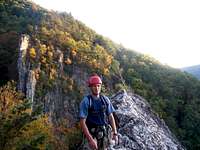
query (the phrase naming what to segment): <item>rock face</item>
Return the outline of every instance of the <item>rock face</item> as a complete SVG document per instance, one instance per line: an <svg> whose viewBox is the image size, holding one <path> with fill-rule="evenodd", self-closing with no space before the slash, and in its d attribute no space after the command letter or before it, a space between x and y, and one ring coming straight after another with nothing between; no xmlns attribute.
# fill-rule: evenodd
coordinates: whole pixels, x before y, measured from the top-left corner
<svg viewBox="0 0 200 150"><path fill-rule="evenodd" d="M26 98L30 99L31 102L33 102L34 98L36 82L37 82L36 77L36 70L31 70L30 65L30 63L27 58L27 54L28 50L30 37L27 35L22 35L19 44L19 53L17 65L18 71L18 77L19 75L18 84L18 90L26 94ZM37 70L39 69L38 67Z"/></svg>
<svg viewBox="0 0 200 150"><path fill-rule="evenodd" d="M79 108L77 104L76 104L74 99L70 99L67 95L62 92L62 89L58 86L56 86L53 91L51 91L47 92L44 98L44 103L45 113L48 113L49 115L49 119L51 119L51 122L57 123L58 122L60 118L66 118L64 119L66 123L66 127L73 127L76 122L77 124L78 120L78 112Z"/></svg>
<svg viewBox="0 0 200 150"><path fill-rule="evenodd" d="M119 143L114 146L111 147L112 150L148 150L182 150L184 149L173 135L165 124L163 120L162 120L152 112L150 107L148 103L142 98L139 96L132 93L129 93L129 94L125 91L121 91L111 98L111 100L116 110L116 113L119 119L119 124L120 126L118 131L119 133Z"/></svg>
<svg viewBox="0 0 200 150"><path fill-rule="evenodd" d="M32 103L33 101L35 92L35 88L36 84L37 81L35 77L36 77L36 75L35 71L31 70L28 72L28 76L26 84L26 97L30 99Z"/></svg>
<svg viewBox="0 0 200 150"><path fill-rule="evenodd" d="M18 90L25 93L25 90L27 71L26 58L27 50L29 43L29 36L26 35L22 35L19 43L19 53L17 65L18 69L18 74L19 78L18 85Z"/></svg>
<svg viewBox="0 0 200 150"><path fill-rule="evenodd" d="M68 95L68 93L64 93L63 90L64 90L60 83L63 82L58 80L54 83L54 87L50 90L45 91L45 96L40 99L41 101L37 100L37 98L35 98L35 93L36 89L37 81L39 75L40 69L40 62L36 65L31 64L29 53L29 48L32 47L31 43L33 43L31 38L27 35L22 35L20 39L19 46L19 53L17 65L18 73L18 89L19 91L24 93L26 97L27 98L33 103L32 108L33 108L35 107L33 106L38 104L43 106L43 110L44 112L49 114L50 117L49 117L52 122L56 123L60 121L59 119L65 118L64 119L67 123L67 127L71 127L78 122L78 115L79 107L76 102L76 99L73 98ZM63 73L63 61L64 57L63 52L58 49L55 52L55 53L57 57L57 63L56 61L58 67L57 70L58 72L56 78L61 78ZM80 72L79 72L75 72L73 77L79 80L81 85L83 80L79 75ZM39 58L40 50L36 48L36 59L38 60ZM38 43L41 41L37 41Z"/></svg>

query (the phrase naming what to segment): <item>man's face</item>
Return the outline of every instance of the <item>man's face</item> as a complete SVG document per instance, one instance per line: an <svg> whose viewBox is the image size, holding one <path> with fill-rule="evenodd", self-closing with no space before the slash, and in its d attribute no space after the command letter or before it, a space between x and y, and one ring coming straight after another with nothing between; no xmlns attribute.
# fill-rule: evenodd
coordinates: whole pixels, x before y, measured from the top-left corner
<svg viewBox="0 0 200 150"><path fill-rule="evenodd" d="M101 90L101 84L96 84L91 86L91 90L93 95L98 96L100 94Z"/></svg>

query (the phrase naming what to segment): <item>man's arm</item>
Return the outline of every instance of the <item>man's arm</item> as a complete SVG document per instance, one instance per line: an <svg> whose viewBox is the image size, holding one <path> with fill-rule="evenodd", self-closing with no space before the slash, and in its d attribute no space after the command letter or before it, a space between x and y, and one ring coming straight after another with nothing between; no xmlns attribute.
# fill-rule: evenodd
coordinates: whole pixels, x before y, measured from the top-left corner
<svg viewBox="0 0 200 150"><path fill-rule="evenodd" d="M92 149L97 149L98 148L97 143L98 142L94 139L93 138L88 129L86 123L86 119L82 118L80 120L80 125L83 131L83 132L87 139L89 144Z"/></svg>
<svg viewBox="0 0 200 150"><path fill-rule="evenodd" d="M115 144L119 143L118 142L118 136L116 127L115 120L112 113L110 114L109 115L109 121L112 127L112 139L115 140Z"/></svg>
<svg viewBox="0 0 200 150"><path fill-rule="evenodd" d="M109 121L111 125L113 134L115 135L116 134L117 136L117 131L116 127L115 120L112 113L110 113L109 116Z"/></svg>

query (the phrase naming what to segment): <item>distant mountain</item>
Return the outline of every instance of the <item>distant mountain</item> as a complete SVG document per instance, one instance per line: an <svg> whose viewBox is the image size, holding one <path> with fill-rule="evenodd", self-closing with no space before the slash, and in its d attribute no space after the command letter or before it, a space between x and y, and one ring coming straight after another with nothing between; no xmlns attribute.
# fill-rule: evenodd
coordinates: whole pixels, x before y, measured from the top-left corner
<svg viewBox="0 0 200 150"><path fill-rule="evenodd" d="M200 65L196 65L194 66L187 67L180 69L183 71L185 71L193 75L199 79L200 79Z"/></svg>

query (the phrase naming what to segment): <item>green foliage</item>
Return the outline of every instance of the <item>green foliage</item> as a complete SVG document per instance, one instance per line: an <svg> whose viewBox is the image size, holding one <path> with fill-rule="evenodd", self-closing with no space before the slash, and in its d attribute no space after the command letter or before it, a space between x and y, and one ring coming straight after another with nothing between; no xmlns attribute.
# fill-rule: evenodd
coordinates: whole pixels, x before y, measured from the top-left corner
<svg viewBox="0 0 200 150"><path fill-rule="evenodd" d="M17 92L16 91L13 84L9 83L8 84L0 88L0 146L2 150L22 149L26 147L28 147L34 149L46 149L44 148L51 144L50 143L51 137L52 137L50 127L51 129L50 124L48 124L47 118L44 116L39 116L39 112L32 112L31 108L31 104L28 100L24 99L23 95Z"/></svg>
<svg viewBox="0 0 200 150"><path fill-rule="evenodd" d="M123 86L125 85L118 83L114 85L116 86L114 87L115 91L120 91L126 88L126 87Z"/></svg>
<svg viewBox="0 0 200 150"><path fill-rule="evenodd" d="M198 91L200 86L200 82L188 74L184 73L179 70L168 67L160 64L154 59L144 55L140 55L130 51L123 50L118 52L117 53L117 59L120 63L123 70L122 74L127 84L137 93L145 97L150 103L153 108L158 114L162 118L166 121L167 124L170 128L176 135L179 139L187 148L192 149L199 149L198 141L199 137L200 137L198 126L200 120L199 116L200 116L198 109L200 96Z"/></svg>

